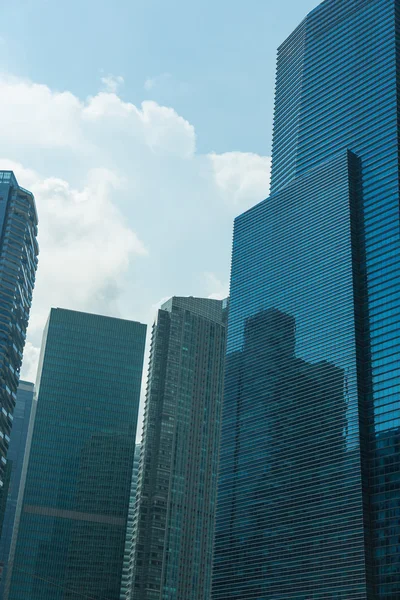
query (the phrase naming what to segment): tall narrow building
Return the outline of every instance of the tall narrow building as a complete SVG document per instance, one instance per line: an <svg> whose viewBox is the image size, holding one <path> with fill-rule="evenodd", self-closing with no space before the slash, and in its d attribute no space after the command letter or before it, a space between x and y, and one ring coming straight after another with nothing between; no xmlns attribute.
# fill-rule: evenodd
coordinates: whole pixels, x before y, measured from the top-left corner
<svg viewBox="0 0 400 600"><path fill-rule="evenodd" d="M134 600L204 600L210 599L217 474L226 332L226 302L206 299L174 297L163 305L159 311L153 328L141 457L139 465L138 488L135 511L132 577L128 598Z"/></svg>
<svg viewBox="0 0 400 600"><path fill-rule="evenodd" d="M2 492L7 474L6 465L6 457L9 444L23 352L24 348L38 260L37 226L38 220L33 194L19 186L14 174L10 171L0 171L0 505L5 506L7 493ZM0 533L4 515L4 511L0 515Z"/></svg>
<svg viewBox="0 0 400 600"><path fill-rule="evenodd" d="M8 483L6 487L7 491L5 498L3 529L0 540L0 598L3 598L4 585L8 564L8 558L10 550L20 484L27 440L29 423L32 411L34 394L34 384L32 383L20 380L17 392L17 399L14 411L10 445L7 457L7 469L9 472Z"/></svg>
<svg viewBox="0 0 400 600"><path fill-rule="evenodd" d="M74 600L79 597L119 600L122 574L126 531L146 330L146 326L136 322L60 309L52 309L44 334L37 381L37 405L26 470L21 491L6 583L5 600Z"/></svg>
<svg viewBox="0 0 400 600"><path fill-rule="evenodd" d="M213 588L212 600L397 600L400 596L400 250L399 196L400 0L324 0L279 47L272 164L271 196L236 219L234 235Z"/></svg>

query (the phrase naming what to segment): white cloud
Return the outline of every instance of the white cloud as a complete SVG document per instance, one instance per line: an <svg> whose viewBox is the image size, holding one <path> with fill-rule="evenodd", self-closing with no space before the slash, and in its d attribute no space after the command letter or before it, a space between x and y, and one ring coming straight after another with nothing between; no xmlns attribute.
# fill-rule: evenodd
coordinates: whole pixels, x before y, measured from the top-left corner
<svg viewBox="0 0 400 600"><path fill-rule="evenodd" d="M25 345L24 354L24 361L23 378L28 381L35 383L36 379L37 370L37 366L39 358L40 348L35 346L28 340Z"/></svg>
<svg viewBox="0 0 400 600"><path fill-rule="evenodd" d="M25 169L17 163L0 159L2 167L14 171L19 181L24 183L35 195L40 222L39 227L40 256L30 329L34 332L43 328L50 306L59 306L90 311L92 307L101 312L120 312L115 301L118 296L121 276L128 270L131 260L136 256L146 256L147 249L125 222L119 211L110 199L118 187L118 182L113 174L103 169L93 169L88 172L86 181L82 189L74 189L64 179L44 178L32 170Z"/></svg>
<svg viewBox="0 0 400 600"><path fill-rule="evenodd" d="M20 184L34 192L38 208L40 256L23 376L31 375L44 324L51 305L116 315L151 323L158 300L172 295L225 296L227 291L233 216L267 196L270 159L253 154L233 153L202 155L196 152L196 136L194 126L170 108L148 101L138 106L121 100L114 87L83 100L68 92L56 92L43 85L13 77L0 77L0 168L14 168Z"/></svg>
<svg viewBox="0 0 400 600"><path fill-rule="evenodd" d="M103 90L110 93L117 93L117 92L124 83L124 78L121 76L108 75L106 76L101 77L101 81L103 85Z"/></svg>
<svg viewBox="0 0 400 600"><path fill-rule="evenodd" d="M260 156L252 153L228 152L220 155L213 153L209 155L212 162L215 174L216 181L227 202L235 204L239 209L247 207L254 203L254 199L261 190L267 195L269 189L271 162L270 157ZM263 197L259 197L260 202Z"/></svg>
<svg viewBox="0 0 400 600"><path fill-rule="evenodd" d="M79 117L82 112L83 105L71 92L53 92L47 86L33 83L18 78L2 76L0 80L1 97L0 102L1 110L0 121L2 125L2 133L1 148L3 156L7 149L12 155L19 152L24 144L31 150L37 152L44 148L58 149L82 146L84 139L81 134Z"/></svg>

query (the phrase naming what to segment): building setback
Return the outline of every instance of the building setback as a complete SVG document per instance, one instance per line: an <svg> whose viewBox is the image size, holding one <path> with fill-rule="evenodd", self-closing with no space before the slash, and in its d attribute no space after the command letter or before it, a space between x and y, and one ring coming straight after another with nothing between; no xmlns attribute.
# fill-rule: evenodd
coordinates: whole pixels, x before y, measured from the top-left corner
<svg viewBox="0 0 400 600"><path fill-rule="evenodd" d="M149 373L144 419L143 440L139 469L137 498L135 510L134 542L130 591L126 597L133 600L210 600L217 473L226 332L226 302L196 298L174 297L163 305L153 326Z"/></svg>
<svg viewBox="0 0 400 600"><path fill-rule="evenodd" d="M6 459L13 419L13 415L25 342L38 259L37 229L38 219L33 194L19 186L12 171L0 171L0 507L0 534L4 516L4 512L7 496L7 490L2 490L7 479Z"/></svg>
<svg viewBox="0 0 400 600"><path fill-rule="evenodd" d="M52 309L44 334L37 381L37 407L27 462L27 469L19 500L20 508L14 532L5 595L5 600L75 600L78 594L84 597L119 600L139 401L146 330L146 326L136 322L60 309Z"/></svg>
<svg viewBox="0 0 400 600"><path fill-rule="evenodd" d="M0 567L1 571L0 582L0 598L3 598L4 582L5 579L17 504L18 494L21 478L29 425L33 403L34 393L34 384L20 380L17 392L17 398L13 416L13 424L10 444L7 457L7 469L9 472L5 512L3 524L3 528L0 541Z"/></svg>
<svg viewBox="0 0 400 600"><path fill-rule="evenodd" d="M325 0L310 14L278 49L271 196L236 219L234 234L213 587L212 600L395 600L400 598L400 254L399 193L400 2L396 0Z"/></svg>

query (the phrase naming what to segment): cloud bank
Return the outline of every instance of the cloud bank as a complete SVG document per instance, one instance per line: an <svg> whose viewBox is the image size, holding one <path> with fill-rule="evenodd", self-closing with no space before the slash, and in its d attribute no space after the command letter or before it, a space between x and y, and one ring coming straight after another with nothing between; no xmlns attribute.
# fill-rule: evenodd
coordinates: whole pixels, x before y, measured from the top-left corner
<svg viewBox="0 0 400 600"><path fill-rule="evenodd" d="M39 217L39 266L22 376L34 380L42 331L51 306L84 310L150 322L159 299L175 294L220 297L228 288L232 225L234 216L266 197L269 185L270 158L248 153L202 154L196 153L196 135L194 126L172 108L147 101L138 106L122 100L117 94L122 78L110 76L103 78L103 90L86 99L80 99L69 91L58 92L44 85L14 77L2 76L0 80L0 169L13 169L21 185L35 193Z"/></svg>

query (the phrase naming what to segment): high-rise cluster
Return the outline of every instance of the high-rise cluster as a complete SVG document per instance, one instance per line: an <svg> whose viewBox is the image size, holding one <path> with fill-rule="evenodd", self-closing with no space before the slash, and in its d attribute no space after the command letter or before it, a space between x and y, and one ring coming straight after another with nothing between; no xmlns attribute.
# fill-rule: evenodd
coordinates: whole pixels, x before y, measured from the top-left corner
<svg viewBox="0 0 400 600"><path fill-rule="evenodd" d="M142 443L135 444L146 330L139 322L52 308L44 334L36 385L18 381L37 262L37 217L32 194L19 187L11 171L0 172L0 524L5 514L0 554L3 600L285 600L399 600L400 596L400 106L400 0L324 0L278 48L271 196L235 219L230 301L174 296L159 309L152 330Z"/></svg>
<svg viewBox="0 0 400 600"><path fill-rule="evenodd" d="M7 506L10 525L2 541L3 575L1 582L4 600L72 600L77 596L109 600L157 598L170 592L177 598L205 600L210 598L220 423L223 393L227 308L227 301L174 297L159 310L153 329L142 445L135 444L146 330L146 326L136 322L62 309L52 309L44 333L35 392L32 385L21 382L18 395L25 403L11 448L11 456L19 458L15 464L10 461L12 476L19 488L18 501L9 494Z"/></svg>

